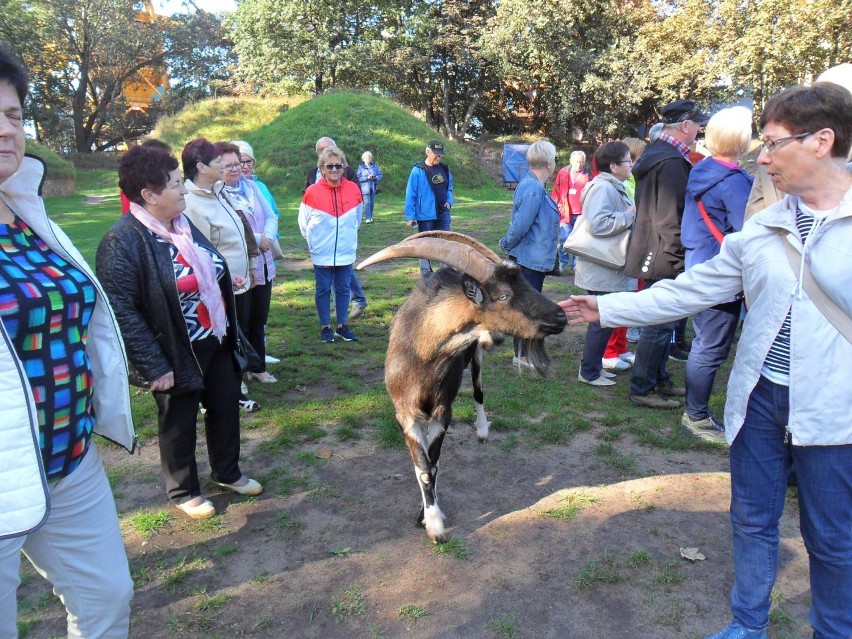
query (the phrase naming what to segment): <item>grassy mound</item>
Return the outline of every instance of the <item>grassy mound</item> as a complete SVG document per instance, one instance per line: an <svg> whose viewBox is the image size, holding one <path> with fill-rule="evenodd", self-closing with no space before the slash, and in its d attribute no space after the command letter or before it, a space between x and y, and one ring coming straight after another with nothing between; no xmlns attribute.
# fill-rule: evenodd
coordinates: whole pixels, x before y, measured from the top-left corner
<svg viewBox="0 0 852 639"><path fill-rule="evenodd" d="M185 143L197 137L204 137L214 142L223 140L244 139L260 127L269 123L292 107L303 101L304 97L284 97L280 98L211 98L190 105L175 115L161 119L151 136L161 140L172 146L177 152L178 157Z"/></svg>
<svg viewBox="0 0 852 639"><path fill-rule="evenodd" d="M324 134L333 138L346 154L349 163L356 167L364 150L370 150L385 176L382 185L383 193L403 195L412 164L424 158L424 150L429 140L439 138L445 141L448 164L453 172L455 184L463 188L478 188L491 183L468 147L446 140L407 110L384 98L367 93L335 92L299 103L300 98L266 99L211 99L194 104L176 115L162 120L152 135L172 145L178 154L184 143L199 135L214 141L244 139L252 144L258 159L257 173L280 196L286 199L298 199L303 191L307 168L316 162L315 141Z"/></svg>
<svg viewBox="0 0 852 639"><path fill-rule="evenodd" d="M323 135L332 137L344 152L350 165L357 166L364 151L369 150L384 174L382 192L403 195L412 164L423 159L426 145L431 139L443 139L447 155L447 163L453 172L455 184L467 188L477 188L491 183L469 148L447 140L405 109L384 98L366 93L336 92L320 96L291 109L247 137L253 145L259 161L257 171L262 178L289 194L300 193L304 187L306 168L316 162L315 141Z"/></svg>
<svg viewBox="0 0 852 639"><path fill-rule="evenodd" d="M74 164L61 158L57 153L47 147L40 144L34 140L26 139L26 152L39 157L47 164L46 175L48 179L62 179L75 178L76 174Z"/></svg>

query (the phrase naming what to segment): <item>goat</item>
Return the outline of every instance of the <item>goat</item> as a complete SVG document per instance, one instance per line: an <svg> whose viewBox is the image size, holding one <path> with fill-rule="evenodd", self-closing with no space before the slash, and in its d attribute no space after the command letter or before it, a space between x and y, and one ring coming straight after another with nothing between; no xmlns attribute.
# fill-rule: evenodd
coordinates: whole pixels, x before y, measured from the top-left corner
<svg viewBox="0 0 852 639"><path fill-rule="evenodd" d="M403 257L417 257L439 261L447 265L419 284L399 309L392 323L385 363L385 383L395 408L395 415L414 463L423 503L417 520L434 543L445 542L444 516L437 503L437 472L442 443L451 421L453 403L461 386L464 369L470 364L477 413L476 426L480 442L487 439L489 426L484 410L480 371L482 352L496 342L492 332L506 333L524 340L528 359L540 374L545 374L550 362L544 347L544 336L560 333L565 328L567 320L561 308L529 285L517 264L502 260L492 251L474 239L455 232L431 231L414 235L369 257L357 266L358 270L384 260Z"/></svg>

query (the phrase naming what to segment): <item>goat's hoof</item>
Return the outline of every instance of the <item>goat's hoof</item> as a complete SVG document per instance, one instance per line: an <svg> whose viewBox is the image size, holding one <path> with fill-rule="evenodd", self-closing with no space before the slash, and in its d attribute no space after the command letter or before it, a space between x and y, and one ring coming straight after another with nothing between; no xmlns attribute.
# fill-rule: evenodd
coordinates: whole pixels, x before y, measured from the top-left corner
<svg viewBox="0 0 852 639"><path fill-rule="evenodd" d="M488 438L487 434L486 436L482 436L478 437L478 439L479 443L483 444L487 442Z"/></svg>
<svg viewBox="0 0 852 639"><path fill-rule="evenodd" d="M433 544L437 545L446 543L448 539L447 538L446 534L442 533L434 536L430 536Z"/></svg>

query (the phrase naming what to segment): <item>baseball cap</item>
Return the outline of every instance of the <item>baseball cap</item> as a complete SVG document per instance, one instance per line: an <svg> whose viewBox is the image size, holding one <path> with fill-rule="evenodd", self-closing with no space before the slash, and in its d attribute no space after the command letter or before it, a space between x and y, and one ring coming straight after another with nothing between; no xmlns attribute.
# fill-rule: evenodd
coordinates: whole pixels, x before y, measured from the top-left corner
<svg viewBox="0 0 852 639"><path fill-rule="evenodd" d="M438 140L434 140L428 143L428 147L435 155L442 156L444 155L444 146L442 142Z"/></svg>
<svg viewBox="0 0 852 639"><path fill-rule="evenodd" d="M673 124L690 120L704 126L709 121L710 116L702 112L696 102L689 100L680 99L666 105L660 109L660 114L662 122L669 124Z"/></svg>

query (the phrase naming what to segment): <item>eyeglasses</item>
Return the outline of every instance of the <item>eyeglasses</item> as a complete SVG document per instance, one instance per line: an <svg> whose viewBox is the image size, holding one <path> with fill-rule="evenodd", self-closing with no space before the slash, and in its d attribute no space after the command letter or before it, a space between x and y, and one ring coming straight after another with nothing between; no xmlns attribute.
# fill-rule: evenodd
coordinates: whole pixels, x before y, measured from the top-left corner
<svg viewBox="0 0 852 639"><path fill-rule="evenodd" d="M624 160L617 162L613 163L616 164L633 164L633 160L629 158L629 159Z"/></svg>
<svg viewBox="0 0 852 639"><path fill-rule="evenodd" d="M770 139L763 139L762 142L761 151L766 151L767 154L771 155L779 148L794 140L799 140L804 138L813 134L811 131L772 140Z"/></svg>
<svg viewBox="0 0 852 639"><path fill-rule="evenodd" d="M243 161L240 161L240 165L245 168L252 167L254 166L255 162L254 160L247 160Z"/></svg>
<svg viewBox="0 0 852 639"><path fill-rule="evenodd" d="M224 165L224 169L229 171L238 170L242 167L241 166L239 162L235 163L232 163Z"/></svg>
<svg viewBox="0 0 852 639"><path fill-rule="evenodd" d="M325 164L325 168L330 171L333 170L342 170L343 168L343 164L337 163L331 163L329 164Z"/></svg>

